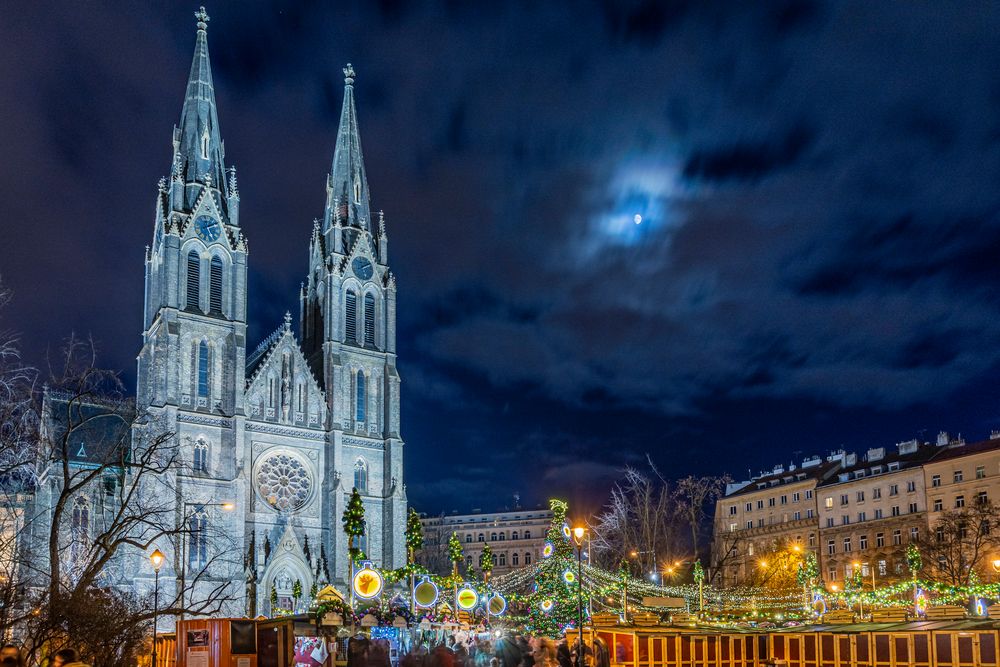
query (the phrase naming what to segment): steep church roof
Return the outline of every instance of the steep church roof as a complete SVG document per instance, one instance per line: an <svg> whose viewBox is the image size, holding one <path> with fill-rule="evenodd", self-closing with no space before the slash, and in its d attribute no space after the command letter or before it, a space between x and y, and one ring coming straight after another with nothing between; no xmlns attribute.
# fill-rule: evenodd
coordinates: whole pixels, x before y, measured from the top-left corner
<svg viewBox="0 0 1000 667"><path fill-rule="evenodd" d="M218 189L220 204L224 209L227 205L228 187L224 158L224 145L221 136L207 41L207 26L209 18L203 6L195 15L197 22L196 44L179 123L174 130L174 173L187 184L204 183L208 175L211 186ZM187 187L186 201L190 207L200 188Z"/></svg>
<svg viewBox="0 0 1000 667"><path fill-rule="evenodd" d="M328 199L324 223L327 228L332 224L338 215L340 224L346 227L357 227L372 233L369 190L366 177L354 98L354 90L355 71L349 62L343 71L345 75L345 85L341 117L334 155L328 182Z"/></svg>

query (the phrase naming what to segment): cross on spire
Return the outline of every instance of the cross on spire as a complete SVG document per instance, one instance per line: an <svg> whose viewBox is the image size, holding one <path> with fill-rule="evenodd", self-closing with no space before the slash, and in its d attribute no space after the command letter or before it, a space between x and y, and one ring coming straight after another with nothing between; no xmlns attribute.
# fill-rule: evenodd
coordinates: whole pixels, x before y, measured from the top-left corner
<svg viewBox="0 0 1000 667"><path fill-rule="evenodd" d="M206 11L205 7L201 6L198 11L194 15L198 22L197 25L198 30L202 30L203 31L207 29L207 24L210 20L210 18Z"/></svg>

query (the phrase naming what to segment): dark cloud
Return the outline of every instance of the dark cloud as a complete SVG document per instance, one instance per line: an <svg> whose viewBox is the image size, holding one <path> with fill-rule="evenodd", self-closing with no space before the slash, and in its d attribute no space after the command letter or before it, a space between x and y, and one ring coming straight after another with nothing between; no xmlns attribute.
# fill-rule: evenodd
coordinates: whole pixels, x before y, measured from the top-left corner
<svg viewBox="0 0 1000 667"><path fill-rule="evenodd" d="M259 341L296 307L312 219L320 214L341 104L343 63L355 64L361 129L374 204L387 212L391 261L399 279L399 344L409 497L427 509L488 507L517 492L534 501L556 492L584 502L621 467L650 453L673 474L763 467L793 455L839 446L861 449L951 427L975 437L998 425L1000 235L999 12L993 3L958 4L621 2L480 3L394 1L358 6L260 1L212 6L209 38L228 161L240 169L242 221L250 244L250 338ZM0 272L17 293L5 317L24 337L34 360L71 330L90 331L101 341L105 364L133 374L142 301L142 249L151 236L154 183L169 168L170 128L176 122L193 46L193 6L21 5L8 9L0 26L0 212L4 233Z"/></svg>

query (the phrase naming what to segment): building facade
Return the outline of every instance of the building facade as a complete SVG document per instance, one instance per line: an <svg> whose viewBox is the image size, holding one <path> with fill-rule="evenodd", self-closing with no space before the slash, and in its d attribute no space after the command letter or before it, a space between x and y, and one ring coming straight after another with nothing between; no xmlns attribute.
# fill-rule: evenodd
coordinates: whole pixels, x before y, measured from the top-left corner
<svg viewBox="0 0 1000 667"><path fill-rule="evenodd" d="M326 204L314 224L303 221L301 231L308 258L296 319L289 314L254 348L247 328L249 239L240 219L240 195L235 168L226 164L208 49L208 15L198 11L195 49L178 125L173 128L169 174L158 183L151 240L145 255L145 302L131 446L169 433L180 464L145 491L173 504L176 525L191 528L178 543L156 544L168 557L160 576L161 596L187 581L191 600L231 583L230 615L251 615L270 612L272 590L281 608L292 608L295 582L307 592L313 584L344 582L350 567L340 520L353 487L362 494L366 523L361 548L379 567L399 567L405 563L404 531L407 502L403 474L403 442L400 431L400 379L396 366L396 279L390 269L385 218L373 212L363 157L354 96L355 70L347 65L340 123L329 174L316 185ZM125 571L138 588L152 589L152 573L141 552ZM91 519L83 518L80 530L95 530ZM38 497L38 512L45 513L45 492ZM225 538L210 544L205 536L214 534Z"/></svg>
<svg viewBox="0 0 1000 667"><path fill-rule="evenodd" d="M426 517L421 518L425 540L424 546L417 554L417 562L437 573L444 574L451 570L451 564L448 558L448 542L453 533L458 535L463 548L464 568L463 573L470 568L480 571L480 559L484 546L488 544L493 552L493 576L498 576L516 569L539 561L545 541L545 536L553 517L551 510L540 509Z"/></svg>

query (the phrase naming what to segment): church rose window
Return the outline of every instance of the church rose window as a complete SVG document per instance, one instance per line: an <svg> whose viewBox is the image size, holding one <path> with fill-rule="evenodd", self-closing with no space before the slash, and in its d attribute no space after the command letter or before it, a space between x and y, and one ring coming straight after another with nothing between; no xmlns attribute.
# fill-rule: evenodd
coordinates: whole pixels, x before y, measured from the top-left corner
<svg viewBox="0 0 1000 667"><path fill-rule="evenodd" d="M301 508L308 499L312 485L311 476L301 461L293 455L282 453L268 455L259 466L256 475L256 486L259 494L263 500L279 511L295 511Z"/></svg>

